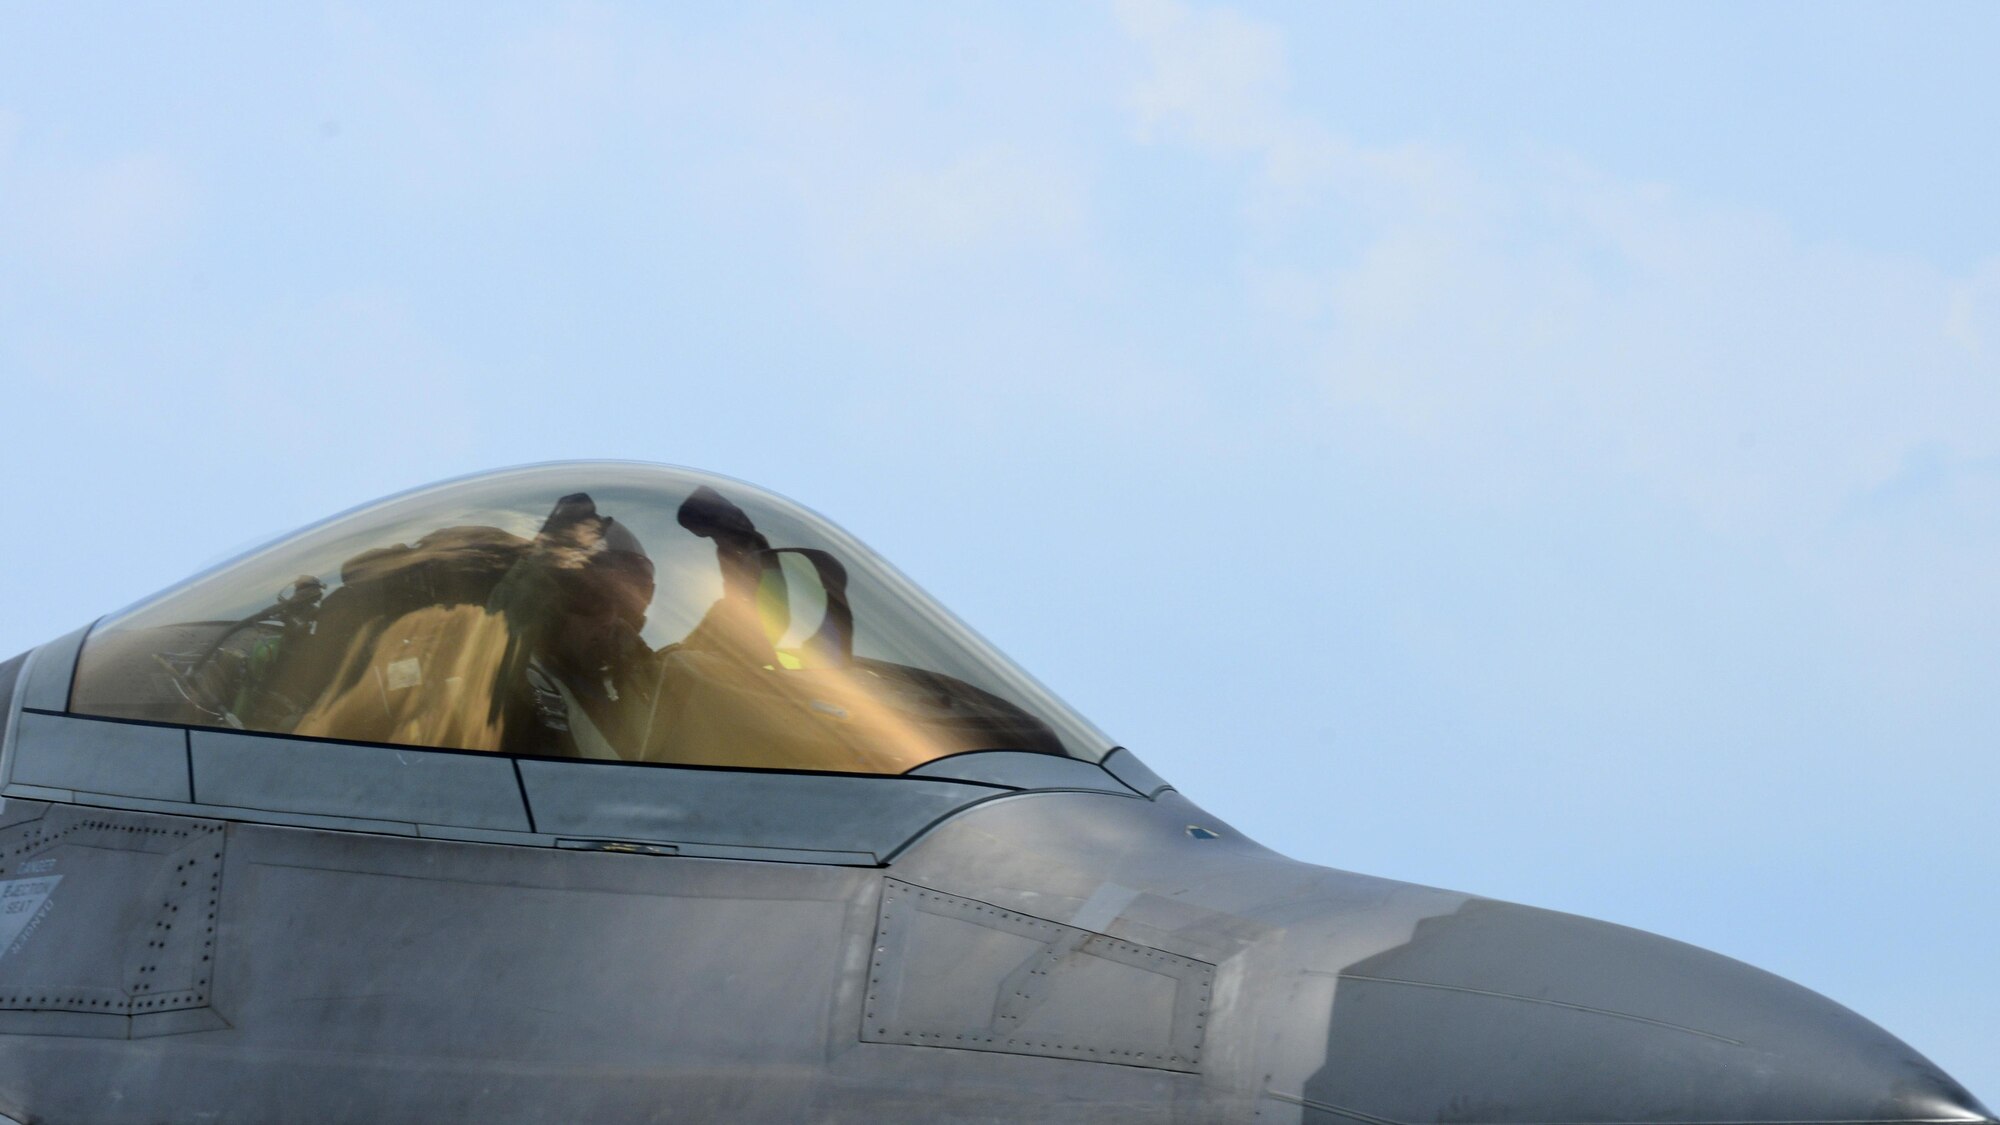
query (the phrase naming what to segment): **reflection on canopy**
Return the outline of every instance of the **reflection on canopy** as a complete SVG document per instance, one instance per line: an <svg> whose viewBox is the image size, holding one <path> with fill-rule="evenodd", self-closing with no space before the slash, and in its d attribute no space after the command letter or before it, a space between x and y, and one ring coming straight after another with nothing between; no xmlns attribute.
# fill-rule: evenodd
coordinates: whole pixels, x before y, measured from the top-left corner
<svg viewBox="0 0 2000 1125"><path fill-rule="evenodd" d="M427 489L337 518L167 594L95 629L80 658L71 707L77 713L365 742L656 763L897 773L950 753L1003 748L1099 759L1110 742L848 536L797 506L735 482L651 466L600 464L517 469Z"/></svg>

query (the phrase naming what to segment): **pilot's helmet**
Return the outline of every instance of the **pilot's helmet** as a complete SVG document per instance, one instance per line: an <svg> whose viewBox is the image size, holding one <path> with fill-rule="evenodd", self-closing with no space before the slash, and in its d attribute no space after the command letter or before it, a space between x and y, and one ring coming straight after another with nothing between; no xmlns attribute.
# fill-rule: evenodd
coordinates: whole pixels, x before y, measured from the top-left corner
<svg viewBox="0 0 2000 1125"><path fill-rule="evenodd" d="M627 527L613 518L599 514L589 494L576 493L559 499L536 539L536 548L547 559L564 596L566 613L583 618L615 617L636 630L642 627L655 591L654 566L641 541Z"/></svg>

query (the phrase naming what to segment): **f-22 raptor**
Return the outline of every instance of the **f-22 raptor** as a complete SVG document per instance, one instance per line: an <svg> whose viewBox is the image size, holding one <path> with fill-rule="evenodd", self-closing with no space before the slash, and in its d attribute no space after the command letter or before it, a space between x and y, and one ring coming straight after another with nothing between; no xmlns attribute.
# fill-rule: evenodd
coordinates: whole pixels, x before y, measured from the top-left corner
<svg viewBox="0 0 2000 1125"><path fill-rule="evenodd" d="M1722 956L1612 924L1310 865L1273 853L1203 810L1003 657L845 532L796 504L724 477L638 463L565 463L504 470L420 489L336 516L0 665L0 1120L19 1122L1308 1122L1314 1125L1995 1125L1963 1087L1889 1033L1810 991Z"/></svg>

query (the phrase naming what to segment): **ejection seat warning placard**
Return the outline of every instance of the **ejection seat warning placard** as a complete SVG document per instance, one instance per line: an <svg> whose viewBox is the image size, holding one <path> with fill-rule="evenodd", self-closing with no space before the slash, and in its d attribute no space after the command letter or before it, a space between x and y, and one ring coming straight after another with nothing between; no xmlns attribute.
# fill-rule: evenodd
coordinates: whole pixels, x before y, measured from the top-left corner
<svg viewBox="0 0 2000 1125"><path fill-rule="evenodd" d="M0 958L12 952L30 937L48 911L50 894L62 879L61 875L45 875L40 877L0 880L0 952Z"/></svg>

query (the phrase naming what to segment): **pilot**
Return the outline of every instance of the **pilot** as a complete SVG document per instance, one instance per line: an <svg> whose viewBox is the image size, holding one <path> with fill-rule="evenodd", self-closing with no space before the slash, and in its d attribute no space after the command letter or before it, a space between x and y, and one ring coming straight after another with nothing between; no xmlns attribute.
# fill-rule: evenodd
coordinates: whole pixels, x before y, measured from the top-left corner
<svg viewBox="0 0 2000 1125"><path fill-rule="evenodd" d="M562 496L520 560L495 587L485 608L506 623L508 639L497 677L495 713L505 712L502 749L509 752L617 759L642 732L656 676L652 652L641 636L655 589L654 565L637 537L619 521L600 514L588 493Z"/></svg>

